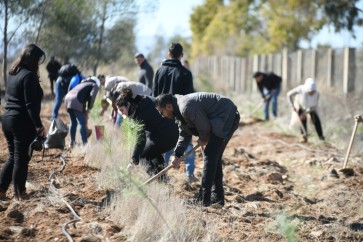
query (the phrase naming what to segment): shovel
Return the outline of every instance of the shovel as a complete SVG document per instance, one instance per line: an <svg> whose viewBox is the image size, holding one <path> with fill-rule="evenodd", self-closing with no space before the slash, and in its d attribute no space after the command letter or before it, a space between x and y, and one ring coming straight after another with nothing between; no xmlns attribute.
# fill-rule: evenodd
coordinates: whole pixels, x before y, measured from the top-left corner
<svg viewBox="0 0 363 242"><path fill-rule="evenodd" d="M355 121L355 123L352 134L348 148L347 153L345 157L344 163L343 170L346 169L347 164L349 156L352 146L355 136L355 134L357 129L358 123L358 121Z"/></svg>
<svg viewBox="0 0 363 242"><path fill-rule="evenodd" d="M157 174L152 177L142 184L142 186L146 185L150 183L158 178L164 174L174 166L171 164L169 164L169 165ZM193 149L192 149L185 154L181 157L180 156L179 160L183 160L187 157L194 151L201 146L198 144L194 146Z"/></svg>
<svg viewBox="0 0 363 242"><path fill-rule="evenodd" d="M255 108L248 116L250 118L259 110L262 108L265 102L264 100L267 99L270 99L271 95L272 94L268 95L265 97L265 99L261 100L261 101Z"/></svg>

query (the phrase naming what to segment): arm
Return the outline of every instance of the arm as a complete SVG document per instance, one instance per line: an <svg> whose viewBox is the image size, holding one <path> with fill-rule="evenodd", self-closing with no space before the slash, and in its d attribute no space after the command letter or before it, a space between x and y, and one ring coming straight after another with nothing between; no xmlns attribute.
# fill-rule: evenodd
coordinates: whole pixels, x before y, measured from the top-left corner
<svg viewBox="0 0 363 242"><path fill-rule="evenodd" d="M38 81L34 76L35 75L28 75L24 77L24 81L23 85L24 89L24 98L26 109L35 126L37 130L43 128L43 126L40 117L40 101L38 101L39 97L38 98L39 92L37 89L41 88Z"/></svg>
<svg viewBox="0 0 363 242"><path fill-rule="evenodd" d="M193 82L193 78L191 73L189 72L187 76L186 75L185 86L183 95L189 94L194 92Z"/></svg>
<svg viewBox="0 0 363 242"><path fill-rule="evenodd" d="M140 164L139 163L140 157L145 147L146 143L146 136L145 129L143 128L138 135L137 143L136 144L134 148L134 150L132 156L132 163L136 165Z"/></svg>
<svg viewBox="0 0 363 242"><path fill-rule="evenodd" d="M192 135L187 133L180 124L179 126L179 136L176 147L174 152L174 156L179 158L180 157L183 155L189 144L192 138Z"/></svg>
<svg viewBox="0 0 363 242"><path fill-rule="evenodd" d="M96 98L97 94L99 90L98 86L95 84L94 84L90 93L89 99L88 102L88 108L86 109L90 110L92 109Z"/></svg>
<svg viewBox="0 0 363 242"><path fill-rule="evenodd" d="M294 96L299 93L299 88L297 87L293 89L288 92L287 93L286 95L290 105L294 110L295 112L296 110L296 108L294 106L293 96Z"/></svg>
<svg viewBox="0 0 363 242"><path fill-rule="evenodd" d="M188 123L193 123L196 128L198 132L199 136L199 141L205 144L208 142L211 131L211 126L208 118L203 110L198 106L199 107L190 107L186 110L183 112L183 116Z"/></svg>

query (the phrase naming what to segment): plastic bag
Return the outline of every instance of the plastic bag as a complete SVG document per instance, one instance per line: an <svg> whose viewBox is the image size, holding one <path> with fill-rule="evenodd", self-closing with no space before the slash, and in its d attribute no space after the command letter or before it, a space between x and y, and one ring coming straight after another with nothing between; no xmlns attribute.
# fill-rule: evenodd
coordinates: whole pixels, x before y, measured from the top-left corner
<svg viewBox="0 0 363 242"><path fill-rule="evenodd" d="M66 137L68 133L68 129L67 125L64 124L62 120L61 120L57 118L52 121L52 122L49 129L46 140L44 144L44 147L48 149L54 148L57 149L64 149L65 145L65 137Z"/></svg>

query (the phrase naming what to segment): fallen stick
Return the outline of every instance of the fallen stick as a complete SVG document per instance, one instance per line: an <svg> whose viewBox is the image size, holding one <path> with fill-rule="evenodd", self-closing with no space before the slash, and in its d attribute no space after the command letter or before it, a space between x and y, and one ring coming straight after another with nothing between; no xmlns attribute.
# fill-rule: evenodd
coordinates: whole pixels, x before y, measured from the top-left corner
<svg viewBox="0 0 363 242"><path fill-rule="evenodd" d="M164 174L174 166L171 164L169 164L169 165L157 174L152 177L142 184L142 186L146 185L150 183L158 178ZM194 151L201 146L198 144L194 146L194 147L181 157L179 159L180 161L185 159L187 157Z"/></svg>
<svg viewBox="0 0 363 242"><path fill-rule="evenodd" d="M343 169L345 169L347 165L348 160L352 146L355 136L356 131L357 129L358 123L356 120L355 123L351 137L347 152L346 156L345 157Z"/></svg>

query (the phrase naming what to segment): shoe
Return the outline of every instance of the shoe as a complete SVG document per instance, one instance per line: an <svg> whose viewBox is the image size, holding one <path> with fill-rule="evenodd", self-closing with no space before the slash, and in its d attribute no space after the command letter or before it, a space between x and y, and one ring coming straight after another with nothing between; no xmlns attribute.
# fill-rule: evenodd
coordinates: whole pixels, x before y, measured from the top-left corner
<svg viewBox="0 0 363 242"><path fill-rule="evenodd" d="M307 143L308 138L307 140L307 138L308 137L303 135L301 139L302 144L303 143Z"/></svg>
<svg viewBox="0 0 363 242"><path fill-rule="evenodd" d="M28 200L30 198L30 194L27 193L25 189L24 191L20 191L19 193L14 193L14 199L18 201L23 200Z"/></svg>
<svg viewBox="0 0 363 242"><path fill-rule="evenodd" d="M211 203L214 204L218 204L222 206L222 208L225 204L225 201L224 196L218 196L217 194L213 193L212 192L211 199Z"/></svg>
<svg viewBox="0 0 363 242"><path fill-rule="evenodd" d="M194 176L194 174L190 175L187 175L186 181L189 183L192 183L197 182L200 180Z"/></svg>

